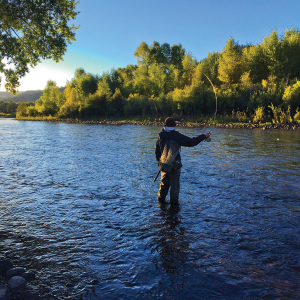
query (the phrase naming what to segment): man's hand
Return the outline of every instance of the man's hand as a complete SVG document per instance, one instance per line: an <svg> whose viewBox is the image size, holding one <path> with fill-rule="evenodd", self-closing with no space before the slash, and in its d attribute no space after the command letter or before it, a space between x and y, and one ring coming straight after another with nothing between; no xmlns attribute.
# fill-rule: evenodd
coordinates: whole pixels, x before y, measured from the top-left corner
<svg viewBox="0 0 300 300"><path fill-rule="evenodd" d="M205 134L206 138L206 139L210 137L211 135L210 131Z"/></svg>

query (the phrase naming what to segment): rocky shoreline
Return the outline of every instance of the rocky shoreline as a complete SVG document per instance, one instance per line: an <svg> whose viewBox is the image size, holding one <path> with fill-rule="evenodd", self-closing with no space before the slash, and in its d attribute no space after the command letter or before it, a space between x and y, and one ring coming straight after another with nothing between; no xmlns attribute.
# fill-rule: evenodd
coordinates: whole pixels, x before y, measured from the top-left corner
<svg viewBox="0 0 300 300"><path fill-rule="evenodd" d="M262 124L240 123L230 123L218 124L202 122L180 122L177 127L193 127L198 128L196 127L202 128L206 127L215 128L233 128L256 129L260 129L264 130L269 129L300 130L300 124ZM81 119L83 120L75 119L33 119L35 118L30 119L26 118L27 119L19 119L25 121L39 121L61 123L84 124L91 124L114 125L129 125L152 126L163 126L163 122L141 121L126 121L104 120L89 120Z"/></svg>
<svg viewBox="0 0 300 300"><path fill-rule="evenodd" d="M33 272L27 271L22 267L14 266L13 262L3 257L0 257L0 300L13 300L11 299L34 300L39 299L39 293L38 291L27 286L27 284L35 279L35 275Z"/></svg>

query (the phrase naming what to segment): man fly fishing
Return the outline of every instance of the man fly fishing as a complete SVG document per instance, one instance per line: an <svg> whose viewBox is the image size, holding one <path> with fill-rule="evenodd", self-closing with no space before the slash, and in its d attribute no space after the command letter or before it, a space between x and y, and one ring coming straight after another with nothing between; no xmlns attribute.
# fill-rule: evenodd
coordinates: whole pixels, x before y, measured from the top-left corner
<svg viewBox="0 0 300 300"><path fill-rule="evenodd" d="M158 139L156 143L155 151L155 155L156 159L159 163L160 168L154 180L154 182L161 171L161 180L158 195L158 201L163 204L170 188L170 205L178 205L178 201L180 188L180 171L182 164L181 165L180 147L183 146L188 147L192 147L198 145L202 141L210 139L210 132L191 138L187 136L182 134L175 130L176 124L176 120L172 117L167 117L164 123L164 127L158 134Z"/></svg>

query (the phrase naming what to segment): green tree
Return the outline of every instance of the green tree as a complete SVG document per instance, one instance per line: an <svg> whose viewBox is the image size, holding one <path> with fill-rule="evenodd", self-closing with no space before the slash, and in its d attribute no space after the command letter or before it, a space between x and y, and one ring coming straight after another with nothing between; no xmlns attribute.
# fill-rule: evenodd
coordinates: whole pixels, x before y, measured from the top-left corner
<svg viewBox="0 0 300 300"><path fill-rule="evenodd" d="M71 83L67 81L66 87L63 94L64 94L64 98L66 99L65 103L59 108L59 116L62 117L74 117L78 116L78 112L80 107L80 104L76 86L72 87Z"/></svg>
<svg viewBox="0 0 300 300"><path fill-rule="evenodd" d="M179 69L182 69L182 61L186 53L184 47L183 49L181 44L177 44L179 45L173 45L171 48L171 58L170 63L175 66Z"/></svg>
<svg viewBox="0 0 300 300"><path fill-rule="evenodd" d="M18 106L18 104L13 101L6 102L0 101L0 112L2 112L8 114L15 113Z"/></svg>
<svg viewBox="0 0 300 300"><path fill-rule="evenodd" d="M274 30L270 35L269 37L264 38L263 43L262 41L261 46L267 58L268 68L270 72L270 75L272 75L278 78L282 78L283 76L282 68L281 64L283 60L282 53L282 47L281 42L276 31Z"/></svg>
<svg viewBox="0 0 300 300"><path fill-rule="evenodd" d="M89 95L95 93L97 89L97 86L98 82L96 77L89 73L86 73L84 69L80 68L75 70L74 77L70 83L67 84L68 89L68 93L67 91L68 96L66 98L67 102L66 104L70 109L74 104L78 106L79 112L86 104L86 100ZM69 85L70 85L71 89L70 90L68 86ZM73 109L70 110L74 111Z"/></svg>
<svg viewBox="0 0 300 300"><path fill-rule="evenodd" d="M133 79L134 78L133 74L134 70L136 70L137 67L132 65L129 65L125 67L127 68L119 68L116 70L117 76L117 80L119 84L119 88L123 96L127 98L134 90L134 86Z"/></svg>
<svg viewBox="0 0 300 300"><path fill-rule="evenodd" d="M165 43L161 45L161 49L162 59L160 62L160 63L167 64L171 62L172 57L171 48L169 44L167 43Z"/></svg>
<svg viewBox="0 0 300 300"><path fill-rule="evenodd" d="M277 82L277 77L271 74L267 80L262 80L261 87L258 93L257 98L256 100L258 105L261 106L267 107L272 103L275 105L281 105L282 101L282 97L284 92L284 90Z"/></svg>
<svg viewBox="0 0 300 300"><path fill-rule="evenodd" d="M285 89L282 99L283 97L283 102L287 108L289 105L294 113L298 107L299 110L300 104L300 81L297 81L296 83L291 86L289 86Z"/></svg>
<svg viewBox="0 0 300 300"><path fill-rule="evenodd" d="M137 48L134 54L135 57L137 57L138 63L138 65L144 65L148 69L151 63L151 54L150 52L151 50L147 43L143 42L137 47Z"/></svg>
<svg viewBox="0 0 300 300"><path fill-rule="evenodd" d="M179 87L180 86L181 78L182 71L172 64L170 64L169 63L168 68L165 72L166 78L165 77L164 94L166 95L170 92Z"/></svg>
<svg viewBox="0 0 300 300"><path fill-rule="evenodd" d="M182 67L181 64L185 54L185 51L180 44L178 45L173 45L172 47L167 43L165 43L161 45L157 42L155 41L149 48L150 59L149 60L151 65L153 63L162 64L166 66L171 63L177 67Z"/></svg>
<svg viewBox="0 0 300 300"><path fill-rule="evenodd" d="M43 91L43 95L35 102L35 107L38 112L39 113L46 116L50 115L54 116L59 110L60 107L64 105L65 99L63 94L59 89L54 81L48 81L46 87Z"/></svg>
<svg viewBox="0 0 300 300"><path fill-rule="evenodd" d="M86 101L86 105L81 111L82 116L85 117L95 117L104 116L108 114L108 102L107 98L105 94L100 95L96 94L92 95L89 95Z"/></svg>
<svg viewBox="0 0 300 300"><path fill-rule="evenodd" d="M298 54L300 50L300 32L296 30L292 29L286 31L280 38L275 30L269 35L271 36L265 38L262 43L261 47L267 60L269 70L271 75L275 76L277 79L277 83L284 81L286 86L288 85L290 80L296 78L300 76L300 59Z"/></svg>
<svg viewBox="0 0 300 300"><path fill-rule="evenodd" d="M19 1L4 0L0 0L0 72L3 73L6 80L5 89L14 93L19 85L19 79L29 72L28 64L32 67L36 66L42 59L52 59L57 62L62 59L63 54L66 52L67 44L75 40L75 33L76 27L68 25L69 21L76 18L75 6L78 3L73 0L53 0L49 1L43 0L38 1L26 0Z"/></svg>
<svg viewBox="0 0 300 300"><path fill-rule="evenodd" d="M35 110L35 106L28 106L27 109L27 113L28 117L36 117L38 113L36 109Z"/></svg>
<svg viewBox="0 0 300 300"><path fill-rule="evenodd" d="M23 102L19 104L16 111L16 118L21 118L27 116L27 106L25 102Z"/></svg>
<svg viewBox="0 0 300 300"><path fill-rule="evenodd" d="M251 45L253 46L245 47L243 50L243 61L245 65L245 72L248 72L252 82L255 84L256 83L261 83L262 80L266 80L270 75L270 71L269 67L270 63L269 58L264 48L260 45Z"/></svg>
<svg viewBox="0 0 300 300"><path fill-rule="evenodd" d="M117 88L109 103L110 107L110 113L114 116L122 116L124 112L124 99L120 91L121 90Z"/></svg>
<svg viewBox="0 0 300 300"><path fill-rule="evenodd" d="M77 83L77 86L83 97L87 97L88 95L93 94L96 92L97 88L97 79L91 74L85 74L81 76Z"/></svg>
<svg viewBox="0 0 300 300"><path fill-rule="evenodd" d="M149 52L150 64L156 63L160 64L165 64L167 63L167 59L164 55L162 48L158 42L154 41L152 45L150 46L149 47Z"/></svg>
<svg viewBox="0 0 300 300"><path fill-rule="evenodd" d="M227 42L219 61L219 78L225 85L230 86L231 84L235 84L239 82L240 76L241 76L243 72L242 63L242 53L241 48L238 44L237 45L231 37Z"/></svg>
<svg viewBox="0 0 300 300"><path fill-rule="evenodd" d="M107 99L110 99L112 95L112 92L109 85L107 78L109 78L109 75L108 77L104 77L100 79L98 83L97 88L96 94L100 96L106 95Z"/></svg>
<svg viewBox="0 0 300 300"><path fill-rule="evenodd" d="M209 52L205 61L205 67L204 69L205 75L209 77L212 82L216 85L219 85L220 83L219 79L218 78L219 60L219 59L221 56L222 55L218 52ZM206 80L206 83L209 87L209 85Z"/></svg>
<svg viewBox="0 0 300 300"><path fill-rule="evenodd" d="M210 78L211 82L216 86L220 85L220 81L218 77L218 73L219 59L221 55L219 52L215 52L211 53L212 52L208 53L207 58L200 61L195 69L195 72L194 77L196 77L196 80L201 81L209 88L211 87L211 84L207 77Z"/></svg>
<svg viewBox="0 0 300 300"><path fill-rule="evenodd" d="M299 57L300 49L300 33L299 31L292 28L291 30L286 30L283 36L281 45L282 51L282 62L281 60L282 72L287 85L288 84L290 79L299 78L300 78L300 55Z"/></svg>
<svg viewBox="0 0 300 300"><path fill-rule="evenodd" d="M168 97L172 97L173 102L175 111L181 116L184 115L195 116L197 112L196 111L196 102L194 96L192 92L191 86L185 86L183 89L175 88L176 89L172 92L168 94Z"/></svg>
<svg viewBox="0 0 300 300"><path fill-rule="evenodd" d="M110 72L109 74L105 74L106 77L107 75L107 81L109 84L111 90L114 95L114 93L116 90L117 89L121 89L122 79L121 80L119 71L113 68Z"/></svg>
<svg viewBox="0 0 300 300"><path fill-rule="evenodd" d="M155 63L156 64L152 64L149 70L149 90L150 88L149 94L157 96L164 93L165 92L166 84L166 74L163 66L164 65Z"/></svg>
<svg viewBox="0 0 300 300"><path fill-rule="evenodd" d="M80 68L76 69L74 73L74 77L71 81L71 83L72 87L76 87L81 79L86 73L84 69L83 68Z"/></svg>
<svg viewBox="0 0 300 300"><path fill-rule="evenodd" d="M187 86L191 85L192 81L196 66L197 66L197 62L193 55L189 53L184 55L182 62L182 74L181 78L180 87L183 88L186 86Z"/></svg>
<svg viewBox="0 0 300 300"><path fill-rule="evenodd" d="M138 62L138 66L133 73L133 79L134 93L138 93L140 95L146 95L148 96L161 94L162 90L166 94L180 85L183 86L191 80L192 73L189 65L194 64L192 55L186 55L184 50L180 44L171 46L167 42L161 45L157 42L155 40L151 46L144 42L139 45L134 54L137 58ZM182 73L184 73L184 77L181 81Z"/></svg>
<svg viewBox="0 0 300 300"><path fill-rule="evenodd" d="M150 81L148 71L148 67L145 65L140 65L134 72L134 88L137 93L141 95L149 95L150 93Z"/></svg>

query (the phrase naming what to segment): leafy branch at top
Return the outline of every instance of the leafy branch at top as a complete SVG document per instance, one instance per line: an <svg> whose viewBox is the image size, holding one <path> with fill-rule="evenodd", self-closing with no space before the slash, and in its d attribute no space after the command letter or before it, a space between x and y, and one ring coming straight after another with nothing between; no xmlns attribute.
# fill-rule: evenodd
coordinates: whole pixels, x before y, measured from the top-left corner
<svg viewBox="0 0 300 300"><path fill-rule="evenodd" d="M73 0L0 0L0 73L3 73L6 80L5 86L6 90L15 93L19 83L19 79L25 75L28 71L28 66L34 67L43 59L52 59L58 62L66 51L68 44L75 40L75 31L79 28L69 24L70 20L74 19L78 13L75 9L77 3Z"/></svg>

